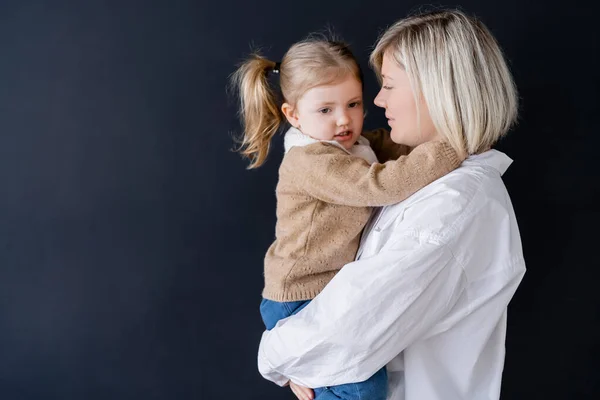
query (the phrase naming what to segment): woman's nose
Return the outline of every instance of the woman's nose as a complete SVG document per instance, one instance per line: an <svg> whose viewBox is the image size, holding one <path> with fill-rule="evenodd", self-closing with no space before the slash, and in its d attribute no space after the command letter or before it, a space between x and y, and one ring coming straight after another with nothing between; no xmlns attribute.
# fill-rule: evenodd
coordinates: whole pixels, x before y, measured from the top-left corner
<svg viewBox="0 0 600 400"><path fill-rule="evenodd" d="M377 95L374 100L374 104L379 107L384 108L386 107L383 94L383 89L381 89Z"/></svg>

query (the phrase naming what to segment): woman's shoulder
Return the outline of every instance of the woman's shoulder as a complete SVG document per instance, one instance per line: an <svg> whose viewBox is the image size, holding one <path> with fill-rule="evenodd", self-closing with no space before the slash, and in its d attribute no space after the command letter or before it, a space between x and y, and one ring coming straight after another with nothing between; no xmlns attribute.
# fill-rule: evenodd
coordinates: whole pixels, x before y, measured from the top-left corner
<svg viewBox="0 0 600 400"><path fill-rule="evenodd" d="M459 196L465 204L471 203L478 194L491 197L506 194L506 189L502 180L502 175L508 168L513 161L503 153L495 150L491 150L485 153L468 157L458 168L435 181L425 188L421 194L424 199L431 196L454 197ZM419 196L416 196L415 200L419 200Z"/></svg>
<svg viewBox="0 0 600 400"><path fill-rule="evenodd" d="M433 233L440 238L449 237L466 226L482 219L486 219L491 223L496 219L501 219L513 215L512 205L501 175L505 170L501 162L506 161L503 157L497 158L491 164L489 159L474 157L470 157L458 168L427 186L405 201L391 207L398 207L399 213L402 217L403 226L416 230L425 230Z"/></svg>

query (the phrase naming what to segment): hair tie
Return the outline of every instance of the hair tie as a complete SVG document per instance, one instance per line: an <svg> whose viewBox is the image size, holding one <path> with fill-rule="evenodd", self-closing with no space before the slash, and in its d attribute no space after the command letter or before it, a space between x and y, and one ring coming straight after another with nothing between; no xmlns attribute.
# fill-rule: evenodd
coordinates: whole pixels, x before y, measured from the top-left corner
<svg viewBox="0 0 600 400"><path fill-rule="evenodd" d="M274 67L273 68L272 72L276 74L279 74L280 72L281 64L280 62L276 62Z"/></svg>

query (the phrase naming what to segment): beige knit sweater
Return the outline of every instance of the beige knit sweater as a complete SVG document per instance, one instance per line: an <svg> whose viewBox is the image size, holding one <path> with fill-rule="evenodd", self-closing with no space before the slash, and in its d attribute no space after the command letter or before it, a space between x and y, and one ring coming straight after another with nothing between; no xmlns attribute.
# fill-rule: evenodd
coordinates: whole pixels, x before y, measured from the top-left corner
<svg viewBox="0 0 600 400"><path fill-rule="evenodd" d="M389 205L402 201L430 183L457 168L462 161L449 144L439 141L419 145L408 154L408 147L394 144L384 129L365 134L380 161L387 162L370 164L362 158L351 154L340 146L330 142L320 142L309 139L291 146L287 145L288 135L296 135L300 132L292 128L286 134L286 151L279 170L279 181L276 189L277 207L276 239L269 248L265 257L264 273L265 281L263 297L275 301L291 301L308 300L315 297L344 265L354 260L359 244L361 233L369 218L374 207Z"/></svg>

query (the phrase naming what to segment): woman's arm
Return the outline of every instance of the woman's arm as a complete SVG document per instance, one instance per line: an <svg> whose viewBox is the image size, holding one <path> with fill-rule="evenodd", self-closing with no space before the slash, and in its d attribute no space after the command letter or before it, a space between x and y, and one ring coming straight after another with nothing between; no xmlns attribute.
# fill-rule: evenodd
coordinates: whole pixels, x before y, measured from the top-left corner
<svg viewBox="0 0 600 400"><path fill-rule="evenodd" d="M351 263L345 266L316 298L297 315L281 321L274 329L263 334L259 351L259 370L264 377L280 385L285 384L289 380L311 388L336 385L366 380L414 341L419 338L447 313L459 297L466 285L462 267L447 248L423 232L412 232L400 233L395 243L374 256Z"/></svg>
<svg viewBox="0 0 600 400"><path fill-rule="evenodd" d="M281 166L297 186L311 196L328 203L359 207L373 207L394 204L406 199L419 190L455 169L461 164L462 160L448 143L441 141L434 141L419 145L408 155L383 164L377 163L370 165L363 159L349 155L332 144L319 143L291 149L286 156L288 160Z"/></svg>
<svg viewBox="0 0 600 400"><path fill-rule="evenodd" d="M345 265L316 298L298 314L282 320L271 331L263 333L258 356L259 370L265 378L280 384L286 383L288 379L307 387L319 387L364 381L412 344L449 328L480 306L491 312L505 309L519 284L525 270L518 228L507 196L498 177L487 180L471 171L456 174L398 207L396 220L386 220L366 234L379 236L383 246L376 254ZM463 296L473 279L477 283L467 299Z"/></svg>

